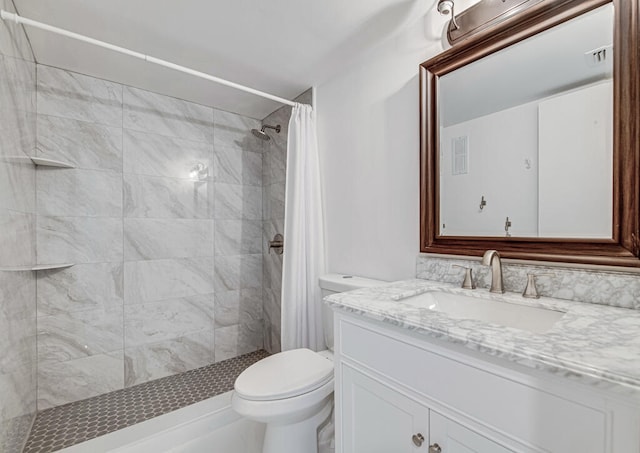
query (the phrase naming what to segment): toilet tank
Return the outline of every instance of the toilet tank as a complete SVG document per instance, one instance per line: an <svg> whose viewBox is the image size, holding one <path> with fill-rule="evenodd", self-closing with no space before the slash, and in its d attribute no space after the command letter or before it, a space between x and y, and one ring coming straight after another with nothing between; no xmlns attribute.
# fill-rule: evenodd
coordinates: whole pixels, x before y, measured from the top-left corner
<svg viewBox="0 0 640 453"><path fill-rule="evenodd" d="M323 298L331 294L349 291L362 288L379 286L384 285L389 282L342 274L328 274L319 278L319 284ZM324 328L325 344L329 350L333 351L334 346L333 317L333 311L327 304L323 303L322 306L323 328Z"/></svg>

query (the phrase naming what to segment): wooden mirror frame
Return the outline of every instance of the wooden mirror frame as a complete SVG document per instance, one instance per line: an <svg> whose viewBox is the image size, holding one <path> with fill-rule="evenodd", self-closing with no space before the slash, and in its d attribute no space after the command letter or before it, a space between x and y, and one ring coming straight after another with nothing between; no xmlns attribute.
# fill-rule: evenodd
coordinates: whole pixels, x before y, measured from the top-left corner
<svg viewBox="0 0 640 453"><path fill-rule="evenodd" d="M640 35L639 30L640 0L544 0L507 20L460 43L420 65L420 132L421 136L420 175L421 230L420 237L420 252L429 253L480 256L488 249L497 249L503 257L530 260L640 267L639 217L640 213L640 79ZM614 29L613 184L613 226L611 239L471 237L465 236L441 236L439 232L438 111L437 87L439 77L467 64L608 3L613 3L615 11Z"/></svg>

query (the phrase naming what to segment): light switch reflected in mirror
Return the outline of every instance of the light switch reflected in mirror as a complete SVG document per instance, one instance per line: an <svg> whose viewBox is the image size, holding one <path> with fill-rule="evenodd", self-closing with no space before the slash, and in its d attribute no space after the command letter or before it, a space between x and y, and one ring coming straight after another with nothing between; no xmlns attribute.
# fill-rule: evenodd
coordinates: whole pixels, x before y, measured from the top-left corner
<svg viewBox="0 0 640 453"><path fill-rule="evenodd" d="M611 238L613 219L613 31L614 13L612 4L608 4L441 76L438 81L439 207L440 236L525 237L556 238ZM480 199L492 201L478 209Z"/></svg>

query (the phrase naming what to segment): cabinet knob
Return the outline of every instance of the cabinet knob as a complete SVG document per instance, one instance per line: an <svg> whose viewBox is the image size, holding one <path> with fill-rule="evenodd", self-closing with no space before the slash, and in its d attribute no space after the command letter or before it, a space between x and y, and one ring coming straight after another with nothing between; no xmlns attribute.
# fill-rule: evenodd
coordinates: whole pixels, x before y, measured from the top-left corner
<svg viewBox="0 0 640 453"><path fill-rule="evenodd" d="M422 446L423 443L425 439L423 435L421 433L417 433L412 436L412 440L414 444L418 447Z"/></svg>
<svg viewBox="0 0 640 453"><path fill-rule="evenodd" d="M441 447L436 443L435 443L429 447L429 453L441 453L442 451Z"/></svg>

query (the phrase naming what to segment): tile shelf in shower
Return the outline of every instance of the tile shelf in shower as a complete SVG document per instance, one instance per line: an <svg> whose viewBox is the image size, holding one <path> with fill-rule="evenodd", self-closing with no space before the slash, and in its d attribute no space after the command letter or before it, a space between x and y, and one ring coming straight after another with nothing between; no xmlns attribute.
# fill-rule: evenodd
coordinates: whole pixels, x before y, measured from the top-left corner
<svg viewBox="0 0 640 453"><path fill-rule="evenodd" d="M43 166L63 168L74 168L74 165L61 161L36 157L29 157L34 164L38 166Z"/></svg>
<svg viewBox="0 0 640 453"><path fill-rule="evenodd" d="M11 163L31 163L37 166L43 166L61 168L75 168L75 166L66 162L51 159L47 159L38 157L30 156L13 156L2 159L5 161Z"/></svg>
<svg viewBox="0 0 640 453"><path fill-rule="evenodd" d="M16 267L0 268L0 271L10 272L12 271L16 272L31 271L39 271L48 270L61 269L70 267L74 266L74 263L56 263L54 264L40 264L33 266L20 266Z"/></svg>

